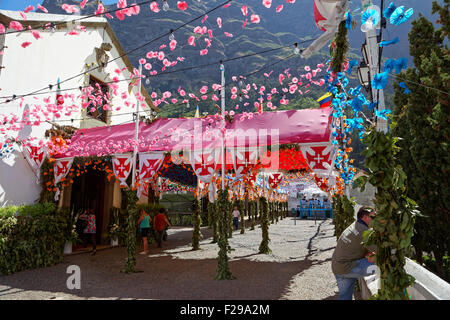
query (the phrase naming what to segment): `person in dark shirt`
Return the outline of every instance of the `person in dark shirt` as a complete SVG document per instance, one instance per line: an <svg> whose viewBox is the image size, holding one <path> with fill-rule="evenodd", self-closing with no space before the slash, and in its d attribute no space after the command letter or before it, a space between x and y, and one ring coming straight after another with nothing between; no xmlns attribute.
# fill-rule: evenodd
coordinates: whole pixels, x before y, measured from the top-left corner
<svg viewBox="0 0 450 320"><path fill-rule="evenodd" d="M372 217L375 212L373 208L367 207L361 207L357 214L357 220L343 231L337 242L335 250L332 256L332 271L336 278L339 291L339 300L352 300L354 286L358 278L364 277L375 273L374 263L376 246L372 246L365 248L362 244L362 233L369 229L369 225Z"/></svg>
<svg viewBox="0 0 450 320"><path fill-rule="evenodd" d="M165 209L161 208L158 213L154 218L154 222L153 224L156 236L156 239L158 244L158 248L162 248L162 239L165 228L167 224L170 228L171 225L166 216L165 215Z"/></svg>

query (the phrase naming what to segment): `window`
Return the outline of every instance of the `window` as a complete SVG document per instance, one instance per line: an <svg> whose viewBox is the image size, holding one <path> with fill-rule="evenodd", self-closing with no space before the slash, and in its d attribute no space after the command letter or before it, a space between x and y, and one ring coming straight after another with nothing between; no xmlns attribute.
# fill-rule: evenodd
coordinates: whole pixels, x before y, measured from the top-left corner
<svg viewBox="0 0 450 320"><path fill-rule="evenodd" d="M91 92L89 100L90 104L87 107L87 116L96 119L105 123L107 122L107 110L105 110L105 105L109 104L109 89L107 85L103 82L97 79L91 75L89 79L89 85L95 89Z"/></svg>

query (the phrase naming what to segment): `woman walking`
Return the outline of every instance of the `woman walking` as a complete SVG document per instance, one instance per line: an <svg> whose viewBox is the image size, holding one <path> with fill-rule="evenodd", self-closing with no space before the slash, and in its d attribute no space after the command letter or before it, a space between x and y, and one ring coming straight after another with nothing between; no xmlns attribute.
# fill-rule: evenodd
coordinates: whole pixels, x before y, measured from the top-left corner
<svg viewBox="0 0 450 320"><path fill-rule="evenodd" d="M139 253L141 254L147 254L148 252L148 241L147 239L150 228L151 217L148 214L144 209L141 209L140 214L140 216L138 220L138 224L140 228L140 232L142 237L143 243L143 251Z"/></svg>

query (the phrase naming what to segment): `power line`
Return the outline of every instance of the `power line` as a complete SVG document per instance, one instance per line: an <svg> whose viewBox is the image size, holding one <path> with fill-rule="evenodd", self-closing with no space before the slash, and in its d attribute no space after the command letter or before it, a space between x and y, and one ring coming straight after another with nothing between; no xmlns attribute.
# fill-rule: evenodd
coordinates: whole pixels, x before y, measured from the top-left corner
<svg viewBox="0 0 450 320"><path fill-rule="evenodd" d="M117 57L107 62L112 62L123 57L128 54L132 53L150 44L159 40L164 37L173 33L183 28L189 24L218 9L222 7L233 0L228 0L223 3L213 8L194 18L187 22L182 24L174 29L171 29L170 31L163 34L147 42L140 46L122 54ZM87 73L96 69L97 67L90 69L74 76L70 77L59 82L59 84L66 82L83 75ZM49 87L56 86L57 84L51 85L22 96L20 97L26 96L33 95L47 89ZM18 95L14 100L20 98Z"/></svg>
<svg viewBox="0 0 450 320"><path fill-rule="evenodd" d="M0 97L0 99L13 99L5 102L0 102L0 104L8 103L16 99L17 99L29 96L43 95L51 93L55 93L69 91L78 89L79 90L90 87L90 85L84 85L86 86L81 86L63 89L56 91L52 91L37 93L31 93L18 96L16 95L8 96L4 96ZM154 75L147 76L140 78L142 79L154 77L163 76L170 74L187 71L199 69L218 64L215 62L211 63L194 66L183 68ZM254 53L222 60L225 63L242 59L266 53L281 50L287 48L298 43L291 44ZM136 77L134 78L128 78L120 80L114 80L102 83L108 84L126 81L136 79L140 77ZM316 40L314 39L308 39L300 42L300 44Z"/></svg>
<svg viewBox="0 0 450 320"><path fill-rule="evenodd" d="M439 89L424 85L420 83L409 80L389 73L389 76L400 79L401 80L420 86L425 88L434 90L447 95L450 95L450 93L443 91Z"/></svg>
<svg viewBox="0 0 450 320"><path fill-rule="evenodd" d="M135 3L127 6L123 8L119 8L111 10L108 10L100 14L93 14L85 16L82 16L79 18L71 20L56 22L51 22L53 28L54 27L61 25L63 25L87 19L94 17L97 17L106 14L113 13L119 11L136 6L138 6L153 2L153 0L149 1L148 0L139 3ZM30 31L27 29L23 29L21 30L17 30L0 33L0 36L10 34L25 32ZM41 25L34 28L36 29L46 28L48 27L48 23L44 24L46 25Z"/></svg>
<svg viewBox="0 0 450 320"><path fill-rule="evenodd" d="M242 77L245 78L249 77L270 67L287 60L295 56L296 55L295 53L280 59L270 64L268 64L264 66L259 69L252 72ZM69 122L87 120L84 118L80 118L82 119L73 119L55 120L51 122L53 122L57 123L64 122ZM121 116L126 115L133 114L137 113L134 110L133 112L117 114L113 114L110 116ZM171 104L173 106L180 106L185 103L181 102L177 102L179 103ZM235 81L231 81L227 83L226 82L225 87L226 87L232 84ZM207 92L203 95L207 95L214 92L214 90L211 90ZM19 121L21 122L17 122L15 123L34 122L32 121ZM143 112L148 112L145 110L143 110L138 113Z"/></svg>

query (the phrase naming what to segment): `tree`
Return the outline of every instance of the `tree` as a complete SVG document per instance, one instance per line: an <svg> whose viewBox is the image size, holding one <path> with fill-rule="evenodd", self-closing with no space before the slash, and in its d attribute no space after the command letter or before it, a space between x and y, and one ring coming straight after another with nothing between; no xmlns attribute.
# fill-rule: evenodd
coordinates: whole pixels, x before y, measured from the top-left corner
<svg viewBox="0 0 450 320"><path fill-rule="evenodd" d="M395 85L394 112L398 125L393 129L393 133L403 139L399 143L401 150L398 156L398 161L404 169L407 176L407 188L408 196L416 200L423 216L417 218L415 226L415 234L412 241L418 262L422 262L422 251L432 252L436 260L437 274L444 279L443 259L448 253L450 242L448 235L450 228L450 199L449 180L450 158L449 147L450 129L448 116L449 112L450 70L450 57L447 45L448 40L449 20L449 8L450 0L444 0L443 6L434 1L432 12L441 15L438 21L442 26L436 30L432 22L421 16L412 23L412 28L409 34L410 53L413 58L415 67L411 68L400 74ZM399 86L402 81L411 92L406 94L404 88Z"/></svg>

